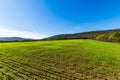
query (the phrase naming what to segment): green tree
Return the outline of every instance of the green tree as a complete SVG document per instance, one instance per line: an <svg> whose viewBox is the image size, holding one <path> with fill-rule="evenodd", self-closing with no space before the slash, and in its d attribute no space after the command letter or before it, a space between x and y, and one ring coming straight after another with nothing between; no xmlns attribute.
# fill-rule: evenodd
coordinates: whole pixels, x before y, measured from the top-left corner
<svg viewBox="0 0 120 80"><path fill-rule="evenodd" d="M106 35L104 34L98 36L97 35L96 40L102 41L106 41Z"/></svg>
<svg viewBox="0 0 120 80"><path fill-rule="evenodd" d="M114 32L113 38L114 36L114 41L119 42L120 42L120 32L116 32L115 34Z"/></svg>

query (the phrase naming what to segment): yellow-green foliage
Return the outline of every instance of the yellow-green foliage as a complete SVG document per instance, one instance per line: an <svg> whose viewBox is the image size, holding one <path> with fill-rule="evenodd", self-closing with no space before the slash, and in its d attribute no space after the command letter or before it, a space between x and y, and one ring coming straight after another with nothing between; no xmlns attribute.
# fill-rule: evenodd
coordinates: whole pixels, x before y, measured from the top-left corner
<svg viewBox="0 0 120 80"><path fill-rule="evenodd" d="M101 42L97 41L89 40L59 40L57 41L46 41L26 42L17 42L11 43L13 42L7 43L0 43L0 79L3 80L51 80L104 80L106 79L111 80L109 79L115 80L119 78L120 74L119 75L120 67L120 44L116 43Z"/></svg>
<svg viewBox="0 0 120 80"><path fill-rule="evenodd" d="M97 35L96 40L102 41L105 41L106 37L106 35L104 34L98 36Z"/></svg>
<svg viewBox="0 0 120 80"><path fill-rule="evenodd" d="M96 37L96 40L101 41L114 42L120 42L120 33L118 32L110 32L106 34L102 34Z"/></svg>

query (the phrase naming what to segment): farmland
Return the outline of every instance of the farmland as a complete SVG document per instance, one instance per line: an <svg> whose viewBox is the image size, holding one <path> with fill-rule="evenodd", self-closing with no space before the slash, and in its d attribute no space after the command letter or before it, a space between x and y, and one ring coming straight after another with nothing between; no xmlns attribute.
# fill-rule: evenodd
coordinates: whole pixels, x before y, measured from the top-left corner
<svg viewBox="0 0 120 80"><path fill-rule="evenodd" d="M106 80L119 80L120 72L120 44L116 43L102 42L91 40L58 40L54 41L45 41L25 42L14 42L4 43L0 43L0 80Z"/></svg>

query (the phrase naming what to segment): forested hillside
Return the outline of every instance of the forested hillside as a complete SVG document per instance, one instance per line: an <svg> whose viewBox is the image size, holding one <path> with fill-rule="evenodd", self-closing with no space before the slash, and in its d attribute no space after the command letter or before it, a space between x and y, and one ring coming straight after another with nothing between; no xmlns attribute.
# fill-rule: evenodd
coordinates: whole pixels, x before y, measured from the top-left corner
<svg viewBox="0 0 120 80"><path fill-rule="evenodd" d="M120 33L120 29L114 29L110 30L106 30L96 31L84 32L80 33L68 34L63 34L57 35L42 39L43 40L60 40L73 39L90 39L104 41L113 41L111 42L115 41L116 42L117 40L117 43L119 39L118 38L120 37L119 33L120 35L119 31Z"/></svg>

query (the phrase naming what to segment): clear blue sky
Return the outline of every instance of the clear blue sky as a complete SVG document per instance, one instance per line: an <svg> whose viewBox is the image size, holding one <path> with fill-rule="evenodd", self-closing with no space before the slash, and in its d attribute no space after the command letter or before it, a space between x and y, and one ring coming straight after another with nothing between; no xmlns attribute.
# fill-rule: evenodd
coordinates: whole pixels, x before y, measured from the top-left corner
<svg viewBox="0 0 120 80"><path fill-rule="evenodd" d="M120 28L120 0L0 0L0 36L17 36L24 37L39 38L43 37L48 36L59 34L70 33L74 33L87 31L96 30L113 29Z"/></svg>

